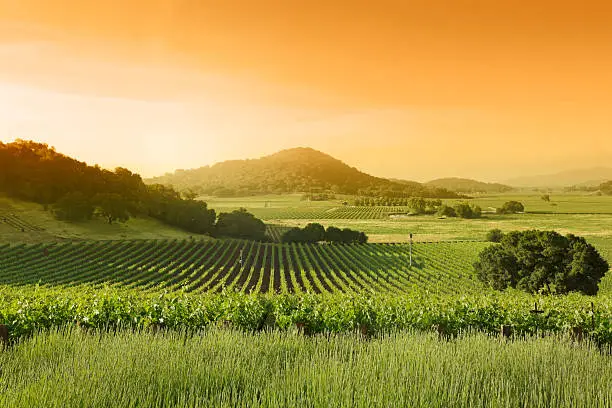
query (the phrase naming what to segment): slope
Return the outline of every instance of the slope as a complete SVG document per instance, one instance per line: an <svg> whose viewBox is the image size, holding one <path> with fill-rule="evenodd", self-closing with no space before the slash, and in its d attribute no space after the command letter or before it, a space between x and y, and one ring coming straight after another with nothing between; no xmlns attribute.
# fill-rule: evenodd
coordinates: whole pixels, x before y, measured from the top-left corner
<svg viewBox="0 0 612 408"><path fill-rule="evenodd" d="M453 198L456 194L443 189L433 188L414 182L404 184L366 174L326 154L313 149L300 147L281 151L274 154L257 159L227 161L191 170L178 170L174 173L147 180L145 182L171 185L180 190L191 190L196 193L220 196L241 196L271 193L311 192L331 192L339 194L384 195L400 195L430 197Z"/></svg>

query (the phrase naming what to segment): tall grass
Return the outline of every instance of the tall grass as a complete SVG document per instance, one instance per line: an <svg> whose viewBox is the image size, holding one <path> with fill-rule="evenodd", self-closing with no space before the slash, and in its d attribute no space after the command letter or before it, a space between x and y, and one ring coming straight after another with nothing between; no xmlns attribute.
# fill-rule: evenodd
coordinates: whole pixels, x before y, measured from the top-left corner
<svg viewBox="0 0 612 408"><path fill-rule="evenodd" d="M194 335L177 332L153 333L121 331L116 334L86 334L76 330L61 330L35 335L0 355L0 406L5 407L267 407L373 407L612 407L612 357L600 354L587 345L575 346L556 338L535 338L507 343L481 334L464 335L448 343L428 334L400 333L366 341L352 335L306 337L282 332L247 334L226 330L213 330Z"/></svg>

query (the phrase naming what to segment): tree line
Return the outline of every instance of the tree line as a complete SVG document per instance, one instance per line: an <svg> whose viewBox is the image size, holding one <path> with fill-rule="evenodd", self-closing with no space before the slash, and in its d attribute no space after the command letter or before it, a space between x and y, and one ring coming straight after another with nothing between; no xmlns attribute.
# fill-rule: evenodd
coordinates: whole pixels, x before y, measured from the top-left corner
<svg viewBox="0 0 612 408"><path fill-rule="evenodd" d="M164 223L193 233L228 236L264 240L265 224L244 210L218 214L207 207L207 203L193 199L193 196L185 198L173 188L159 184L146 185L140 175L120 167L112 171L89 165L59 153L47 145L30 141L17 140L13 143L6 144L0 143L0 190L12 197L39 203L52 212L59 219L67 221L82 221L101 216L110 224L127 221L131 216L148 216L159 220Z"/></svg>
<svg viewBox="0 0 612 408"><path fill-rule="evenodd" d="M313 243L322 242L350 244L351 243L358 243L362 244L367 242L368 238L364 232L357 231L346 228L342 229L333 226L329 226L326 230L321 224L315 223L309 223L303 228L295 227L284 233L281 240L286 243L294 242L297 243Z"/></svg>

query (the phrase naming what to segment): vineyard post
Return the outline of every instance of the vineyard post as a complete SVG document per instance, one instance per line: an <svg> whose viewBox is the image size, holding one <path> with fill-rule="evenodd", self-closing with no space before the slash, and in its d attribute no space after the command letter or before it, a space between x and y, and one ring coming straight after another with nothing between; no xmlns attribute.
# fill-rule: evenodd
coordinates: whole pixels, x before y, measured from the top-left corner
<svg viewBox="0 0 612 408"><path fill-rule="evenodd" d="M410 233L410 243L409 245L410 249L409 253L410 251L410 267L412 267L412 241L413 235L414 234Z"/></svg>

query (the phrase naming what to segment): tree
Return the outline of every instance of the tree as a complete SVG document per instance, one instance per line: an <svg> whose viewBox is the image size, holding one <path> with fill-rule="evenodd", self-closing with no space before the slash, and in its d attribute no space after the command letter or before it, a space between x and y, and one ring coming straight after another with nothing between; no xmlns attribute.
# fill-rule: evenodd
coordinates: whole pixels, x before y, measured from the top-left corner
<svg viewBox="0 0 612 408"><path fill-rule="evenodd" d="M460 203L453 207L458 217L469 219L481 217L481 208L475 205L471 205L467 203Z"/></svg>
<svg viewBox="0 0 612 408"><path fill-rule="evenodd" d="M442 205L438 210L437 215L439 216L452 217L456 217L457 215L455 209L447 205Z"/></svg>
<svg viewBox="0 0 612 408"><path fill-rule="evenodd" d="M601 184L599 188L602 193L608 195L612 195L612 180Z"/></svg>
<svg viewBox="0 0 612 408"><path fill-rule="evenodd" d="M53 206L53 213L57 219L69 221L83 221L92 218L94 211L94 207L89 199L81 192L73 192L65 195L58 200Z"/></svg>
<svg viewBox="0 0 612 408"><path fill-rule="evenodd" d="M235 210L230 213L220 213L216 225L216 233L219 235L237 238L257 240L261 241L265 240L265 235L266 227L263 221L260 220L243 208L238 209L240 210Z"/></svg>
<svg viewBox="0 0 612 408"><path fill-rule="evenodd" d="M479 254L479 259L474 265L478 278L487 285L498 290L503 290L509 287L516 288L532 293L542 292L552 294L563 294L574 291L589 295L597 295L599 283L610 267L592 245L588 244L584 238L571 235L565 236L553 231L543 231L531 230L521 232L515 231L504 235L499 245L487 247Z"/></svg>
<svg viewBox="0 0 612 408"><path fill-rule="evenodd" d="M486 236L486 240L489 242L500 243L503 237L503 232L499 229L493 229L488 232Z"/></svg>
<svg viewBox="0 0 612 408"><path fill-rule="evenodd" d="M325 240L325 228L321 224L315 223L309 223L304 227L303 232L305 236L305 242L311 242L313 243Z"/></svg>
<svg viewBox="0 0 612 408"><path fill-rule="evenodd" d="M97 213L107 219L108 224L112 224L114 222L126 222L130 217L128 210L129 204L122 196L116 193L102 193L96 195L93 200L93 201L97 208Z"/></svg>
<svg viewBox="0 0 612 408"><path fill-rule="evenodd" d="M512 214L517 213L524 212L524 208L523 204L517 201L509 201L505 203L504 203L502 207L497 209L498 214Z"/></svg>

